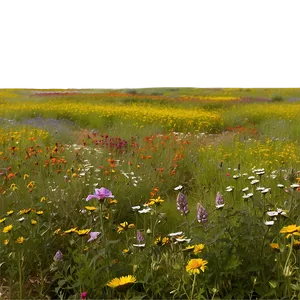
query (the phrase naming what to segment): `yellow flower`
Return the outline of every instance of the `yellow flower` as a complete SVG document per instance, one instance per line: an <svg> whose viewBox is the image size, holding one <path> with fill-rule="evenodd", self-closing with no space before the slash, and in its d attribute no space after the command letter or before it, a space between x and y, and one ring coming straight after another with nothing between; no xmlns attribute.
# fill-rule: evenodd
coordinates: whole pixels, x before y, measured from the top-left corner
<svg viewBox="0 0 300 300"><path fill-rule="evenodd" d="M36 214L41 215L45 212L42 211L37 211Z"/></svg>
<svg viewBox="0 0 300 300"><path fill-rule="evenodd" d="M296 226L294 223L293 225L289 225L285 227L283 227L280 231L280 233L287 233L286 239L287 238L288 238L293 235L295 235L300 236L300 226Z"/></svg>
<svg viewBox="0 0 300 300"><path fill-rule="evenodd" d="M191 259L188 263L186 267L186 271L190 274L200 274L200 269L203 273L207 267L206 268L207 261L202 259Z"/></svg>
<svg viewBox="0 0 300 300"><path fill-rule="evenodd" d="M42 202L46 201L46 197L43 196L40 200L40 202Z"/></svg>
<svg viewBox="0 0 300 300"><path fill-rule="evenodd" d="M11 210L7 212L7 215L10 215L14 213L14 212L15 211Z"/></svg>
<svg viewBox="0 0 300 300"><path fill-rule="evenodd" d="M24 180L30 176L28 174L24 174L23 176Z"/></svg>
<svg viewBox="0 0 300 300"><path fill-rule="evenodd" d="M92 211L96 210L96 207L92 206L85 206L85 207L87 210Z"/></svg>
<svg viewBox="0 0 300 300"><path fill-rule="evenodd" d="M16 242L19 244L22 244L24 241L24 237L19 237Z"/></svg>
<svg viewBox="0 0 300 300"><path fill-rule="evenodd" d="M300 248L300 241L299 240L295 240L293 244L293 248L296 250L299 250Z"/></svg>
<svg viewBox="0 0 300 300"><path fill-rule="evenodd" d="M123 292L125 291L136 282L136 278L134 276L130 275L126 276L121 276L120 278L116 278L112 279L108 284L107 282L107 286L111 287Z"/></svg>
<svg viewBox="0 0 300 300"><path fill-rule="evenodd" d="M20 210L19 215L20 213L20 215L29 213L31 210L31 208L27 209Z"/></svg>
<svg viewBox="0 0 300 300"><path fill-rule="evenodd" d="M185 249L182 250L185 251L190 251L194 250L195 246L193 245L188 245L188 247L187 245Z"/></svg>
<svg viewBox="0 0 300 300"><path fill-rule="evenodd" d="M61 231L61 228L59 228L55 230L55 234L56 234L60 233L58 232Z"/></svg>
<svg viewBox="0 0 300 300"><path fill-rule="evenodd" d="M128 249L123 249L122 252L124 254L129 254L130 252L130 250Z"/></svg>
<svg viewBox="0 0 300 300"><path fill-rule="evenodd" d="M167 237L161 238L163 237L158 237L154 242L155 245L162 246L168 244L170 241L171 240Z"/></svg>
<svg viewBox="0 0 300 300"><path fill-rule="evenodd" d="M7 218L2 218L4 219L0 219L0 223L4 222L6 219Z"/></svg>
<svg viewBox="0 0 300 300"><path fill-rule="evenodd" d="M198 253L202 252L202 251L204 248L204 244L197 244L196 246L195 244L194 252L193 250L194 254L198 254Z"/></svg>
<svg viewBox="0 0 300 300"><path fill-rule="evenodd" d="M14 191L18 189L16 185L17 184L12 183L14 184L11 184L10 188L13 192Z"/></svg>
<svg viewBox="0 0 300 300"><path fill-rule="evenodd" d="M37 223L37 221L33 219L32 218L31 223L32 225L36 225Z"/></svg>
<svg viewBox="0 0 300 300"><path fill-rule="evenodd" d="M124 230L129 230L127 229L135 228L135 225L133 224L128 224L128 222L124 222L122 223L121 223L118 225L117 232L120 233Z"/></svg>
<svg viewBox="0 0 300 300"><path fill-rule="evenodd" d="M159 196L158 198L154 199L150 199L148 200L150 201L145 204L149 206L155 205L153 204L159 205L165 201Z"/></svg>
<svg viewBox="0 0 300 300"><path fill-rule="evenodd" d="M4 227L3 231L1 232L6 233L7 233L12 230L13 226L11 225L7 225L9 226Z"/></svg>
<svg viewBox="0 0 300 300"><path fill-rule="evenodd" d="M72 228L63 232L66 234L71 233L73 232L76 232L77 231L77 227L73 227L75 228Z"/></svg>
<svg viewBox="0 0 300 300"><path fill-rule="evenodd" d="M7 240L6 238L3 242L4 245L7 245L9 242L8 238Z"/></svg>
<svg viewBox="0 0 300 300"><path fill-rule="evenodd" d="M83 251L87 251L89 249L88 246L85 246L83 250Z"/></svg>
<svg viewBox="0 0 300 300"><path fill-rule="evenodd" d="M280 250L278 243L270 243L270 247L276 251L279 252Z"/></svg>
<svg viewBox="0 0 300 300"><path fill-rule="evenodd" d="M32 181L31 182L30 181L28 185L27 183L27 188L34 188L35 187L35 183L36 182Z"/></svg>
<svg viewBox="0 0 300 300"><path fill-rule="evenodd" d="M162 245L165 245L169 243L170 239L168 237L164 237L162 240Z"/></svg>
<svg viewBox="0 0 300 300"><path fill-rule="evenodd" d="M110 197L109 202L110 206L112 204L116 204L119 202L115 199L111 199Z"/></svg>
<svg viewBox="0 0 300 300"><path fill-rule="evenodd" d="M84 229L82 230L76 230L76 233L81 236L81 235L85 235L89 233L91 230L92 229Z"/></svg>

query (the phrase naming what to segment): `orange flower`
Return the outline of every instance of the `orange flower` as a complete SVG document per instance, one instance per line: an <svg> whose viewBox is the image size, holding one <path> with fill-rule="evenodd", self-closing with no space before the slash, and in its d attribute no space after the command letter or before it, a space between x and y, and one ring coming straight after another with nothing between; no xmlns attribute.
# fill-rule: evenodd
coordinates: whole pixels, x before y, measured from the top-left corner
<svg viewBox="0 0 300 300"><path fill-rule="evenodd" d="M8 173L8 178L9 180L15 177L17 173L10 173L9 175Z"/></svg>

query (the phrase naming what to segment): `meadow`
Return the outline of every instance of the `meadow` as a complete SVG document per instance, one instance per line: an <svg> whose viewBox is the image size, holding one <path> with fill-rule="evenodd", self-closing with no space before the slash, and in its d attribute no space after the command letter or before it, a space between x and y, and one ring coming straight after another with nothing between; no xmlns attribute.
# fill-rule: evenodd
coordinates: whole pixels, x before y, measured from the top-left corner
<svg viewBox="0 0 300 300"><path fill-rule="evenodd" d="M154 89L103 90L0 90L0 299L300 299L300 89L220 89L158 88Z"/></svg>

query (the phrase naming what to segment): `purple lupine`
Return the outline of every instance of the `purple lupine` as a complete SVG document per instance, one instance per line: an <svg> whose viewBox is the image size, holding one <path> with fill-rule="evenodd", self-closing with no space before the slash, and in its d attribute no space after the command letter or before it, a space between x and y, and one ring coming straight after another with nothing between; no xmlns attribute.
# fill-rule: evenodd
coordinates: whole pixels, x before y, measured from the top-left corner
<svg viewBox="0 0 300 300"><path fill-rule="evenodd" d="M57 262L62 260L63 259L63 255L61 251L59 250L58 250L53 258L54 262Z"/></svg>
<svg viewBox="0 0 300 300"><path fill-rule="evenodd" d="M99 200L102 200L106 198L114 198L114 196L113 196L111 191L103 187L99 188L101 189L95 189L95 193L92 195L88 195L86 199L86 201L88 201L93 198L95 198Z"/></svg>
<svg viewBox="0 0 300 300"><path fill-rule="evenodd" d="M218 209L223 207L224 205L224 201L223 197L220 193L219 191L216 196L216 208Z"/></svg>
<svg viewBox="0 0 300 300"><path fill-rule="evenodd" d="M136 236L138 243L142 243L144 240L144 238L142 234L138 229L137 231L137 235Z"/></svg>
<svg viewBox="0 0 300 300"><path fill-rule="evenodd" d="M220 193L219 191L216 196L216 205L219 205L224 204L224 200L221 194Z"/></svg>
<svg viewBox="0 0 300 300"><path fill-rule="evenodd" d="M187 198L183 193L179 192L179 193L176 200L177 208L180 211L182 215L187 215L189 212Z"/></svg>
<svg viewBox="0 0 300 300"><path fill-rule="evenodd" d="M200 223L206 223L207 221L208 214L205 208L199 203L197 205L197 221Z"/></svg>

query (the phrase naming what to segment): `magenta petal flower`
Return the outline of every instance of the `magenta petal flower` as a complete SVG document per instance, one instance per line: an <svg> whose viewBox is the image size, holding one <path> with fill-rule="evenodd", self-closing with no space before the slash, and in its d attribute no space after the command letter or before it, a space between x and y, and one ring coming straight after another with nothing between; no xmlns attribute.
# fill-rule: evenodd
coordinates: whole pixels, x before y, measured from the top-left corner
<svg viewBox="0 0 300 300"><path fill-rule="evenodd" d="M101 189L95 189L95 193L92 195L88 195L86 199L86 201L88 201L93 198L95 198L99 200L101 200L107 198L114 198L114 196L113 196L111 191L103 187L99 188Z"/></svg>
<svg viewBox="0 0 300 300"><path fill-rule="evenodd" d="M94 240L97 239L98 235L102 232L90 232L90 239L87 241L90 242Z"/></svg>
<svg viewBox="0 0 300 300"><path fill-rule="evenodd" d="M85 292L81 293L81 299L86 299L88 294L88 292Z"/></svg>

